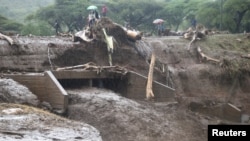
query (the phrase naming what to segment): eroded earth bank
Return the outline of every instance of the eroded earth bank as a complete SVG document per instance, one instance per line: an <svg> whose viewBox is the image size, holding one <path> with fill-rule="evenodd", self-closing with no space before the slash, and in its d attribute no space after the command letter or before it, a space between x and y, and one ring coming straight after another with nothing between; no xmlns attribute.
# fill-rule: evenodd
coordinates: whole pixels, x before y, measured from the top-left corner
<svg viewBox="0 0 250 141"><path fill-rule="evenodd" d="M156 62L154 72L154 80L166 85L175 89L175 101L148 101L144 99L129 99L108 89L93 87L66 88L69 98L69 105L66 113L62 115L55 115L49 111L53 111L48 103L42 102L24 86L10 79L4 77L4 74L39 72L42 73L47 70L55 70L56 68L84 64L92 62L99 66L109 66L106 43L98 41L89 43L79 42L73 42L70 37L12 37L19 44L10 46L6 41L0 39L0 69L2 73L2 77L0 80L0 135L0 139L9 140L94 140L115 141L119 140L126 141L136 140L145 141L163 141L167 140L172 141L184 140L188 141L193 140L198 141L203 140L207 140L207 124L249 124L250 106L249 102L250 96L249 57L248 59L250 41L246 35L235 35L227 34L225 35L218 35L208 36L204 39L196 42L191 46L190 50L186 49L190 41L185 39L180 36L154 37L144 37L136 42L123 39L123 36L118 37L112 57L113 65L120 66L125 68L130 71L134 71L142 75L147 76L149 68L150 58L152 52L156 53ZM213 61L202 58L197 50L198 46L204 54L219 61Z"/></svg>

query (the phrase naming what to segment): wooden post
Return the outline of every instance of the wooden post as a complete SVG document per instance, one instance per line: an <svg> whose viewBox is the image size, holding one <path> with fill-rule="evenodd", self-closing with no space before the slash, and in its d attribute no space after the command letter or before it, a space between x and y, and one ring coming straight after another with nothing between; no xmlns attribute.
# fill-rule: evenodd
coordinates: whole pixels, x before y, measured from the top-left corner
<svg viewBox="0 0 250 141"><path fill-rule="evenodd" d="M152 89L153 79L153 74L155 62L155 55L156 54L152 53L150 65L148 76L147 84L146 89L146 99L148 100L154 98L154 94Z"/></svg>

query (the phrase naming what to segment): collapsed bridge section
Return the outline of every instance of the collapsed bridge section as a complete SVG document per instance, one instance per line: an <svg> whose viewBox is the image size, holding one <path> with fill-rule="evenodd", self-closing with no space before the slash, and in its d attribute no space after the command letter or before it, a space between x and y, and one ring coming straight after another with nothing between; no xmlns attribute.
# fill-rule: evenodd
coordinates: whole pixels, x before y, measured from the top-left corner
<svg viewBox="0 0 250 141"><path fill-rule="evenodd" d="M98 73L94 71L85 71L69 70L65 70L63 71L53 71L53 73L63 87L67 89L72 89L79 88L87 86L88 87L97 87L110 89L116 92L121 94L123 96L132 99L143 99L145 98L147 77L146 77L135 72L130 71L125 74L123 74L115 72L100 72ZM153 90L155 94L155 100L158 101L173 101L175 96L174 92L176 91L174 89L167 86L158 82L154 81L153 84Z"/></svg>
<svg viewBox="0 0 250 141"><path fill-rule="evenodd" d="M53 71L46 71L45 73L19 74L7 74L3 76L8 77L22 84L29 88L35 95L37 95L39 100L49 102L54 109L59 109L65 111L68 105L68 95L65 89L79 89L83 87L96 87L110 89L120 94L125 97L132 99L140 100L145 99L146 89L147 77L131 71L127 71L116 66L89 67L77 66L78 67L84 67L82 68L70 68L66 68L60 69ZM152 87L155 94L155 101L174 101L175 95L175 90L165 85L158 82L154 81Z"/></svg>

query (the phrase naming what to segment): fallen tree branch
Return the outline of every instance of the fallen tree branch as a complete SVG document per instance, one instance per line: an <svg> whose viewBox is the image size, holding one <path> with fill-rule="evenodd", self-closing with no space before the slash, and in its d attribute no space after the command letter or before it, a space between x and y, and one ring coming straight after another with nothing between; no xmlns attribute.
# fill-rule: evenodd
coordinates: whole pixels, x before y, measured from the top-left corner
<svg viewBox="0 0 250 141"><path fill-rule="evenodd" d="M154 94L152 89L153 79L153 74L155 62L155 55L156 54L152 53L150 65L148 76L147 84L146 89L146 99L148 100L154 98Z"/></svg>
<svg viewBox="0 0 250 141"><path fill-rule="evenodd" d="M0 39L4 39L8 41L10 45L13 45L14 44L14 40L8 36L4 35L5 34L0 33Z"/></svg>
<svg viewBox="0 0 250 141"><path fill-rule="evenodd" d="M220 62L218 59L215 59L208 56L203 53L200 47L197 47L197 51L199 55L200 55L202 59L204 59L208 61L212 61L217 63Z"/></svg>
<svg viewBox="0 0 250 141"><path fill-rule="evenodd" d="M92 62L91 62L81 65L72 66L60 68L57 68L56 71L66 70L81 69L83 71L88 70L93 71L97 71L99 73L103 71L107 71L111 72L120 73L124 75L128 72L126 69L119 66L95 66L97 65Z"/></svg>
<svg viewBox="0 0 250 141"><path fill-rule="evenodd" d="M125 30L127 34L127 35L129 38L130 39L134 40L132 41L141 40L142 37L140 32L138 32L130 30Z"/></svg>
<svg viewBox="0 0 250 141"><path fill-rule="evenodd" d="M250 59L250 54L246 54L248 55L241 55L242 58L245 58Z"/></svg>
<svg viewBox="0 0 250 141"><path fill-rule="evenodd" d="M99 67L95 66L95 64L91 62L89 62L89 63L81 65L72 66L60 68L57 68L56 71L67 70L78 69L83 68L81 69L86 69L92 67L93 69L93 67L97 68Z"/></svg>
<svg viewBox="0 0 250 141"><path fill-rule="evenodd" d="M6 131L0 130L0 133L10 135L17 135L21 137L22 137L26 134L23 133L20 133L12 131Z"/></svg>
<svg viewBox="0 0 250 141"><path fill-rule="evenodd" d="M187 49L189 50L191 47L192 43L196 41L197 37L197 34L194 34L191 41L190 41L189 45Z"/></svg>

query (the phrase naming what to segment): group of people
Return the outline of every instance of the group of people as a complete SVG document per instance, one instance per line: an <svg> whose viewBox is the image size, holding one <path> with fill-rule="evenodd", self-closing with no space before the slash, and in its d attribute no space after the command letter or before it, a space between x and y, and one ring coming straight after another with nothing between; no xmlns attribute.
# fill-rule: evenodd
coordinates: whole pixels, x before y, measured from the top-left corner
<svg viewBox="0 0 250 141"><path fill-rule="evenodd" d="M98 12L96 11L98 10L91 10L88 16L88 23L89 27L93 26L95 24L96 20L98 20L100 17Z"/></svg>
<svg viewBox="0 0 250 141"><path fill-rule="evenodd" d="M97 9L94 9L89 11L88 20L88 26L91 27L95 24L98 19L100 19L101 16L104 17L106 17L107 13L108 10L106 5L103 5L101 13L103 15L100 16ZM54 21L56 22L52 25L55 29L56 34L58 35L62 30L60 24L61 23L57 20ZM75 27L76 30L80 30L78 26L77 27L76 22L74 22L67 28L69 28L68 31L71 32L72 32Z"/></svg>
<svg viewBox="0 0 250 141"><path fill-rule="evenodd" d="M98 19L100 19L100 16L97 10L92 10L89 12L88 19L88 23L89 27L93 26ZM107 13L107 7L105 4L102 8L102 16L105 17Z"/></svg>
<svg viewBox="0 0 250 141"><path fill-rule="evenodd" d="M98 9L94 9L89 11L88 20L88 26L91 27L96 23L96 21L102 17L106 17L107 13L108 10L106 5L103 5L101 11L101 16L99 14L97 10ZM163 33L165 29L164 24L163 26L163 22L156 24L156 28L158 36L161 36ZM57 20L56 21L54 25L54 26L56 30L57 35L60 29L60 26ZM191 24L194 29L196 26L196 20L194 17L191 21ZM125 27L127 28L131 27L129 25L129 22L125 22Z"/></svg>

